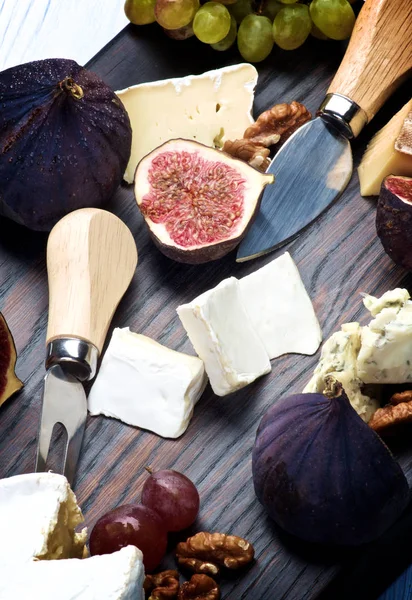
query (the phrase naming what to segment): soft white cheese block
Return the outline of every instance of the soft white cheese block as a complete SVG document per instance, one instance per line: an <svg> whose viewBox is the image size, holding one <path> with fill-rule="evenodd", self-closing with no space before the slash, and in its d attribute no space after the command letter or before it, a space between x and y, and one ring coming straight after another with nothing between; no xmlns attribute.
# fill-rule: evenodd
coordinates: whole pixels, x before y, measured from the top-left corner
<svg viewBox="0 0 412 600"><path fill-rule="evenodd" d="M88 409L92 415L102 414L119 419L128 424L149 430L163 437L176 438L184 433L192 417L194 406L200 397L207 383L203 362L199 358L171 350L147 337L131 332L129 328L118 328L114 330L95 382L90 392L88 400Z"/></svg>
<svg viewBox="0 0 412 600"><path fill-rule="evenodd" d="M310 298L301 279L299 272L290 254L287 252L239 281L240 290L243 303L254 328L263 342L270 359L289 353L295 353L311 355L316 352L322 339L322 333Z"/></svg>
<svg viewBox="0 0 412 600"><path fill-rule="evenodd" d="M375 318L367 326L362 328L360 349L357 359L357 368L359 376L365 383L406 383L412 381L412 302L406 289L397 288L386 293L379 300L369 295L364 300L364 304Z"/></svg>
<svg viewBox="0 0 412 600"><path fill-rule="evenodd" d="M164 80L136 85L117 92L129 115L132 129L132 141L131 156L123 179L132 184L137 165L143 157L168 140L179 138L194 140L212 147L222 147L226 140L242 138L245 130L253 121L251 113L258 73L251 64L244 63L222 68L198 75Z"/></svg>
<svg viewBox="0 0 412 600"><path fill-rule="evenodd" d="M52 473L33 473L0 479L0 565L27 562L35 558L47 560L65 558L82 557L86 539L86 529L79 533L75 533L75 528L84 521L83 516L67 480L64 476Z"/></svg>
<svg viewBox="0 0 412 600"><path fill-rule="evenodd" d="M202 294L189 303L178 307L177 312L190 340L199 356L203 360L213 391L219 396L227 395L243 387L262 375L270 372L271 367L268 355L262 342L255 330L248 316L241 298L239 283L237 279L233 277L223 281L214 288Z"/></svg>
<svg viewBox="0 0 412 600"><path fill-rule="evenodd" d="M6 569L0 563L0 600L144 600L143 584L144 580L144 571L141 552L133 546L128 546L111 554L96 556L82 560L72 559L33 562L25 565L17 565L13 568Z"/></svg>

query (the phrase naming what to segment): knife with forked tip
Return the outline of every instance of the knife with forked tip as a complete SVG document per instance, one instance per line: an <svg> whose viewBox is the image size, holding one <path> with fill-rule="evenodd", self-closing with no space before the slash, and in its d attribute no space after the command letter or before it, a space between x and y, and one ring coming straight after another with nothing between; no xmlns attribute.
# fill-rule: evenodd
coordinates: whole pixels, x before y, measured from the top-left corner
<svg viewBox="0 0 412 600"><path fill-rule="evenodd" d="M87 415L87 402L83 382L92 379L96 372L97 362L113 315L133 276L137 263L137 249L131 232L119 218L109 212L98 209L80 209L69 214L56 224L49 236L47 247L47 264L49 288L49 314L47 336L46 374L44 383L43 402L35 468L36 472L45 470L54 427L58 422L64 427L67 437L64 453L62 472L72 484L80 453Z"/></svg>
<svg viewBox="0 0 412 600"><path fill-rule="evenodd" d="M403 0L366 0L358 16L347 51L315 119L297 130L279 151L266 171L275 175L275 182L264 190L259 213L239 247L236 261L241 262L266 254L292 240L330 206L344 190L352 176L352 155L349 140L357 136L363 128L373 117L401 81L412 69L412 2Z"/></svg>

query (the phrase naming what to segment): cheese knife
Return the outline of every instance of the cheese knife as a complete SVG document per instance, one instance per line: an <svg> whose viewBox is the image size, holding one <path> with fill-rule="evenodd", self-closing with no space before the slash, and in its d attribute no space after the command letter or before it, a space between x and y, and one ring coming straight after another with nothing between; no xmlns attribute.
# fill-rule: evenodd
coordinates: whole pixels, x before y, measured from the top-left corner
<svg viewBox="0 0 412 600"><path fill-rule="evenodd" d="M49 312L47 334L46 374L44 382L43 401L35 471L45 471L54 426L59 422L65 428L67 436L62 471L72 484L81 448L87 414L87 402L83 382L93 378L111 319L134 274L137 263L137 250L132 234L126 225L115 215L100 209L87 208L72 212L57 223L49 235L47 246L47 264L49 291Z"/></svg>
<svg viewBox="0 0 412 600"><path fill-rule="evenodd" d="M276 249L294 238L320 215L343 191L351 178L353 166L350 140L355 138L381 107L403 78L412 68L412 0L366 0L358 16L346 53L315 119L298 129L283 146L272 161L267 171L275 175L275 182L264 190L259 213L239 247L236 261L241 262L255 258Z"/></svg>

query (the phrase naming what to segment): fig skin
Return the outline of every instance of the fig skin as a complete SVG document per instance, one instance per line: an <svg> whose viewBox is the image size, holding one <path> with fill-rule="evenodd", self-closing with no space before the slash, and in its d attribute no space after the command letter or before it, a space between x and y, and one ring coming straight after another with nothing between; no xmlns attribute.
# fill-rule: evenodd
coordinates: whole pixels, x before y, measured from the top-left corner
<svg viewBox="0 0 412 600"><path fill-rule="evenodd" d="M377 208L376 219L376 230L385 251L395 263L412 272L412 178L392 175L385 178L382 184ZM404 200L390 189L391 184L399 184L405 187L405 192L410 196L410 202L405 198Z"/></svg>
<svg viewBox="0 0 412 600"><path fill-rule="evenodd" d="M253 478L256 495L274 521L288 533L307 541L325 545L357 546L378 538L402 513L409 501L409 487L401 468L377 434L362 420L351 406L339 383L340 394L332 397L317 393L297 394L281 400L269 409L260 422L252 455Z"/></svg>
<svg viewBox="0 0 412 600"><path fill-rule="evenodd" d="M0 72L0 205L0 214L34 230L49 231L57 221L71 211L85 207L103 207L121 182L130 155L131 145L131 129L129 117L119 98L97 75L85 69L72 60L60 59L48 59L24 64Z"/></svg>
<svg viewBox="0 0 412 600"><path fill-rule="evenodd" d="M200 264L219 259L235 249L248 232L259 210L263 192L266 185L274 181L273 175L263 173L239 159L195 141L177 138L164 143L144 157L138 165L135 172L134 185L135 198L149 231L152 240L162 253L169 258L178 262L189 264ZM218 240L214 242L196 246L182 247L172 241L166 243L152 230L157 227L144 213L141 207L150 188L148 181L148 174L151 163L158 156L167 151L188 152L199 153L205 160L213 162L220 162L233 168L236 172L244 177L248 187L243 200L247 218L242 218L241 227L225 239ZM161 226L165 229L164 222ZM253 186L253 192L249 191Z"/></svg>
<svg viewBox="0 0 412 600"><path fill-rule="evenodd" d="M3 315L0 312L0 406L9 398L23 387L23 383L19 380L15 374L15 366L17 358L16 350L13 338L6 321Z"/></svg>

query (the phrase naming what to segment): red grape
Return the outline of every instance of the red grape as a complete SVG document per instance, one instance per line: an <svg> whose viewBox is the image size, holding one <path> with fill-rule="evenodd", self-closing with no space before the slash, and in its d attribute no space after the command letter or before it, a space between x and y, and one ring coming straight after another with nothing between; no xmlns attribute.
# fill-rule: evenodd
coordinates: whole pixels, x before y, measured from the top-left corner
<svg viewBox="0 0 412 600"><path fill-rule="evenodd" d="M192 481L183 474L173 470L162 470L152 474L145 482L143 488L141 502L145 505L156 511L162 518L167 531L179 531L188 527L194 522L198 513L200 501L198 492Z"/></svg>
<svg viewBox="0 0 412 600"><path fill-rule="evenodd" d="M161 517L147 506L137 505L120 506L106 513L98 520L92 530L89 543L91 555L110 554L128 545L134 545L142 551L145 571L150 572L156 568L165 554L167 545L167 532Z"/></svg>

